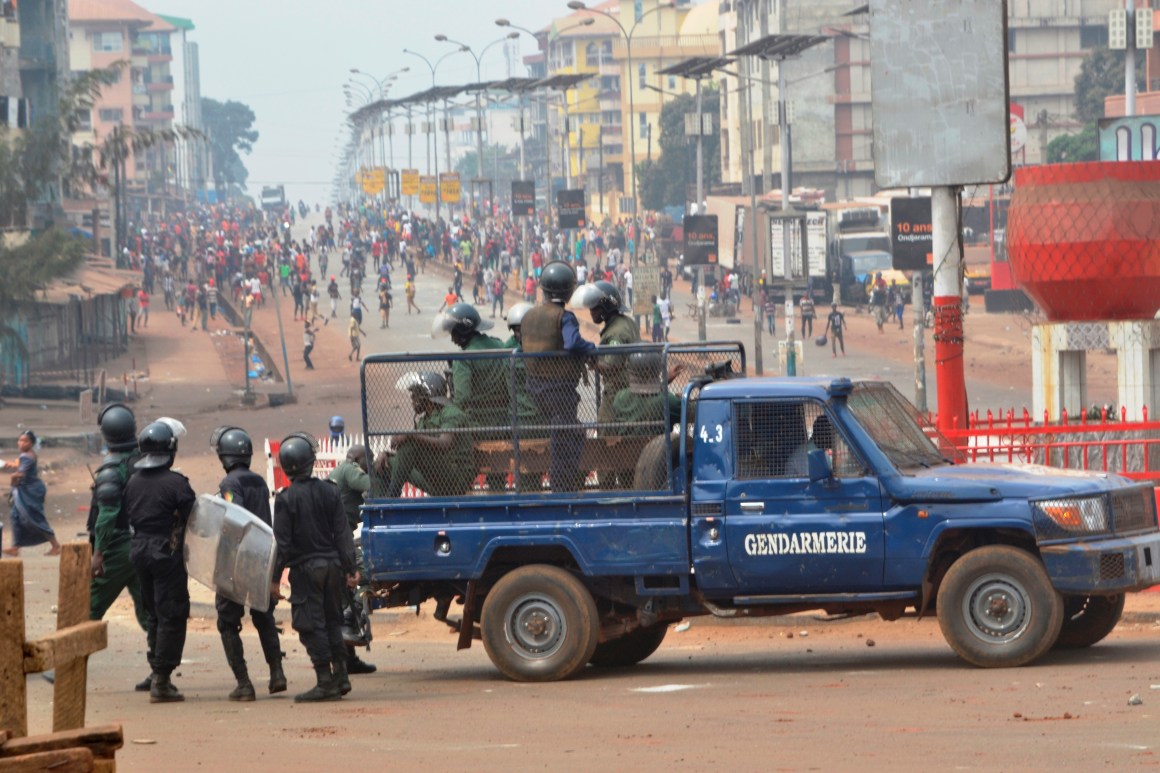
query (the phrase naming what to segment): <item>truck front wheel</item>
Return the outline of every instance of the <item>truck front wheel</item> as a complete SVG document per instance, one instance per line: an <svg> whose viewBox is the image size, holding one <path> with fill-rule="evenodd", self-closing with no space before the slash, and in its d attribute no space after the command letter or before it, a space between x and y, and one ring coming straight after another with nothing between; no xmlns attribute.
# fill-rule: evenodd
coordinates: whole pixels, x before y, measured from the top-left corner
<svg viewBox="0 0 1160 773"><path fill-rule="evenodd" d="M1125 602L1125 594L1118 594L1111 596L1065 596L1064 601L1064 622L1059 636L1055 644L1056 649L1077 649L1092 646L1109 635L1118 623L1122 615Z"/></svg>
<svg viewBox="0 0 1160 773"><path fill-rule="evenodd" d="M998 545L978 548L959 558L948 570L938 591L937 603L940 626L946 640L961 658L974 665L982 667L1014 667L1030 663L1048 651L1057 642L1063 621L1063 599L1053 587L1041 563L1028 553L1014 547Z"/></svg>
<svg viewBox="0 0 1160 773"><path fill-rule="evenodd" d="M650 626L638 628L623 636L598 644L590 660L592 666L609 667L624 667L634 665L646 659L658 649L666 636L669 626L666 622Z"/></svg>
<svg viewBox="0 0 1160 773"><path fill-rule="evenodd" d="M598 613L592 595L574 575L558 567L543 565L532 565L519 568L503 576L486 596L481 615L481 630L483 643L491 661L509 679L526 682L543 682L567 679L582 669L595 652L598 636Z"/></svg>

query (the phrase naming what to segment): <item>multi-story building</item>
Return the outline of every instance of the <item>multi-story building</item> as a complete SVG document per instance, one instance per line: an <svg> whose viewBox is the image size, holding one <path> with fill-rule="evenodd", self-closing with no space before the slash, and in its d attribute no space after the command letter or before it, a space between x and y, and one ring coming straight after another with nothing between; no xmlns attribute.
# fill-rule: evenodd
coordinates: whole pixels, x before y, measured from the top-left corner
<svg viewBox="0 0 1160 773"><path fill-rule="evenodd" d="M170 39L174 26L130 0L69 0L71 36L70 54L72 70L104 69L127 59L129 67L120 71L114 83L104 89L93 111L91 121L96 140L101 141L117 126L158 131L173 128L176 112L174 102L175 83L170 67L173 57ZM131 208L150 206L159 207L178 197L173 171L176 167L174 146L159 144L133 156L126 164L126 190L132 202Z"/></svg>
<svg viewBox="0 0 1160 773"><path fill-rule="evenodd" d="M161 14L160 18L175 28L176 32L171 47L173 55L171 70L175 73L172 103L176 109L176 120L178 124L204 133L201 103L199 48L197 42L189 40L189 34L195 30L193 22L189 19ZM177 150L177 166L175 171L177 186L191 195L201 195L206 191L209 174L209 154L208 145L200 139L179 140Z"/></svg>

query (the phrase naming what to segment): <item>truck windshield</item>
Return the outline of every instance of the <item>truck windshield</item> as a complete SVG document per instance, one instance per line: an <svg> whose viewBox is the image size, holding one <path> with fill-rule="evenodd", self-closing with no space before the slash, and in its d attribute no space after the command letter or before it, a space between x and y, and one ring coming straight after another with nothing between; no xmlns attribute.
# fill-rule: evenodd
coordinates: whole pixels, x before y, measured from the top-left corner
<svg viewBox="0 0 1160 773"><path fill-rule="evenodd" d="M848 405L857 420L896 467L901 470L919 467L928 468L962 460L962 456L952 444L920 416L917 410L888 383L859 383L848 399Z"/></svg>
<svg viewBox="0 0 1160 773"><path fill-rule="evenodd" d="M846 234L839 237L842 252L846 254L867 251L878 251L889 253L891 249L890 237L886 234L881 232Z"/></svg>

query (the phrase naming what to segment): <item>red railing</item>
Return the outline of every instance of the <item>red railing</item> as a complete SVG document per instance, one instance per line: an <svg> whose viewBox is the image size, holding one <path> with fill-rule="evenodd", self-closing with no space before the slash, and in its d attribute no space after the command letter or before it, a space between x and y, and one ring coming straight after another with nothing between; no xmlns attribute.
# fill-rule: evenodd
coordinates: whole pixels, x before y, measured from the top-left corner
<svg viewBox="0 0 1160 773"><path fill-rule="evenodd" d="M972 462L1018 462L1038 464L1064 469L1085 470L1112 473L1139 480L1160 481L1160 422L1149 420L1146 408L1141 421L1127 421L1126 410L1121 409L1119 417L1102 409L1097 419L1085 412L1075 419L1064 412L1059 422L1051 423L1046 416L1037 424L1025 408L1019 414L1010 409L996 415L991 411L971 413L969 428L944 431L943 435Z"/></svg>

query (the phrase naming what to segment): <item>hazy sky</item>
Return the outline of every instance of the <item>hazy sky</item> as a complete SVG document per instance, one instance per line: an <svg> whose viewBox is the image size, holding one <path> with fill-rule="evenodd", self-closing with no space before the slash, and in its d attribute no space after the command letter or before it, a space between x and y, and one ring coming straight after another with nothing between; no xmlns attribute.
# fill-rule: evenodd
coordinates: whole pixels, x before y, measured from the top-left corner
<svg viewBox="0 0 1160 773"><path fill-rule="evenodd" d="M341 128L346 109L341 86L352 77L370 87L369 80L348 74L352 66L380 78L407 66L411 71L400 75L390 94L396 98L430 87L432 73L420 58L402 53L408 47L434 61L455 47L433 40L440 33L479 49L509 32L493 24L500 16L534 31L547 25L554 18L568 13L565 0L323 0L137 0L152 12L190 18L197 28L188 37L200 45L201 95L223 101L231 99L246 103L254 110L260 138L251 155L242 157L250 173L248 189L255 197L263 184L285 183L289 199L323 203L329 192L339 148L349 135ZM437 71L438 84L455 84L475 81L475 61L468 53L448 57ZM483 80L507 77L502 44L488 50L482 64ZM531 36L520 35L521 56L537 50ZM395 152L399 160L406 139L396 135ZM419 160L424 137L415 135L415 158ZM512 75L527 75L521 60Z"/></svg>

